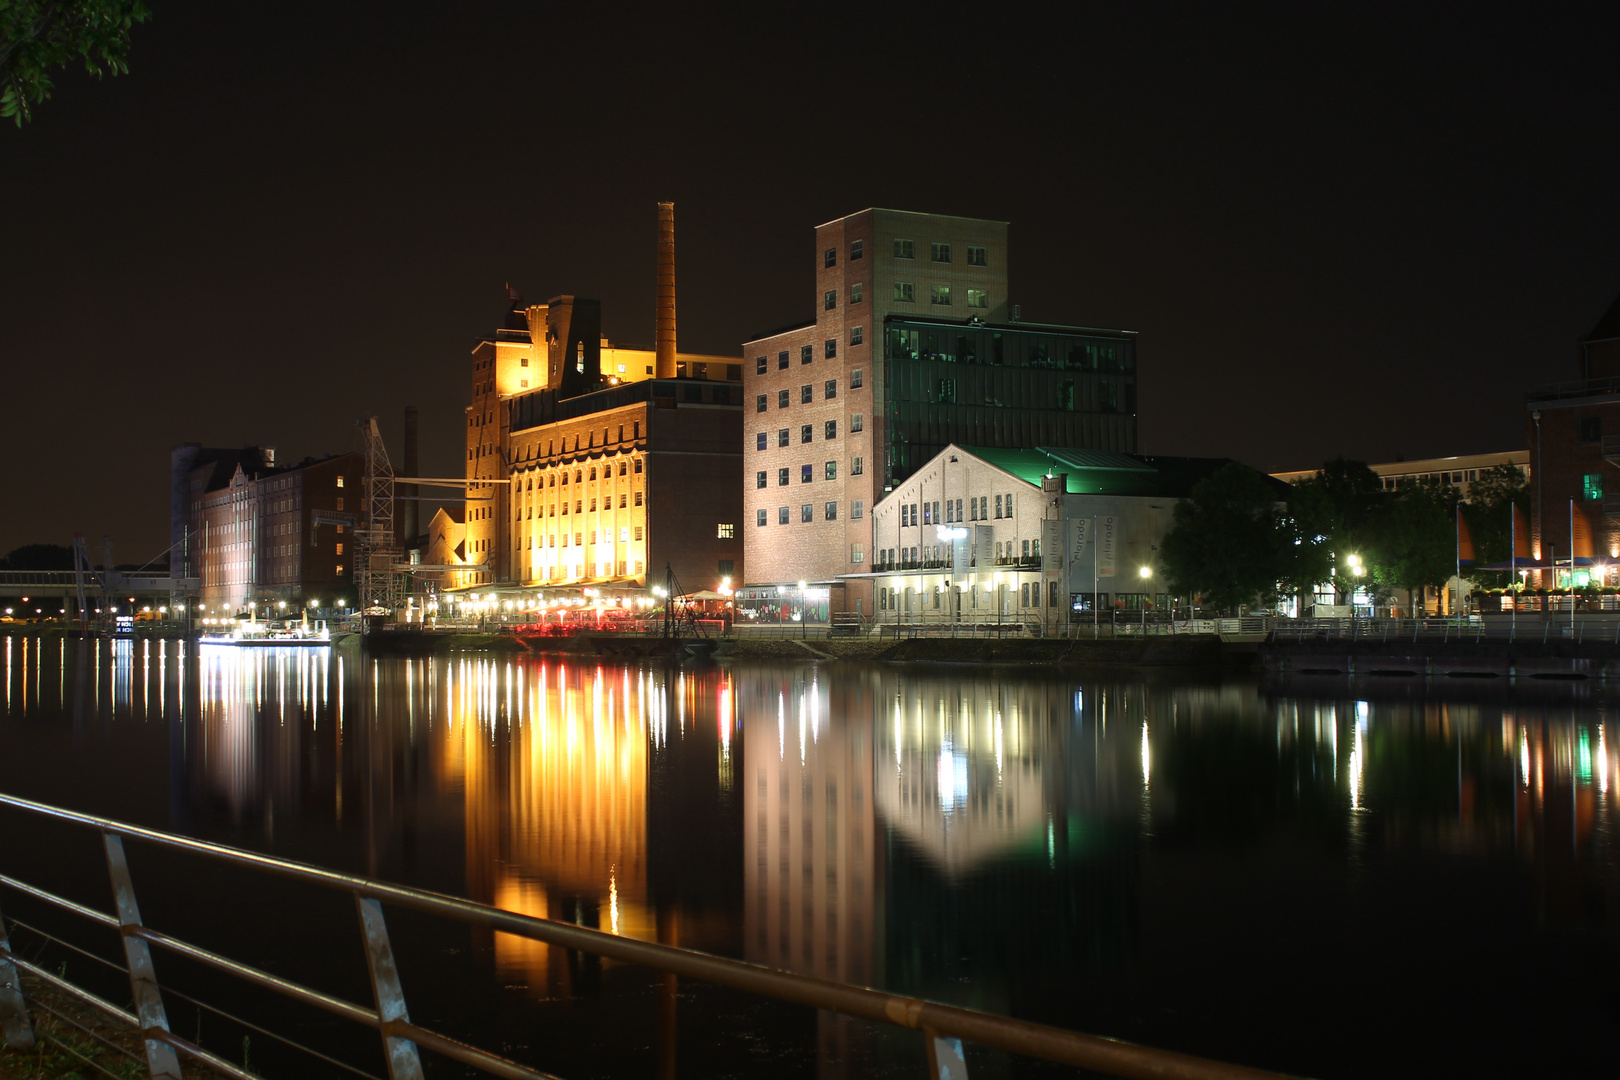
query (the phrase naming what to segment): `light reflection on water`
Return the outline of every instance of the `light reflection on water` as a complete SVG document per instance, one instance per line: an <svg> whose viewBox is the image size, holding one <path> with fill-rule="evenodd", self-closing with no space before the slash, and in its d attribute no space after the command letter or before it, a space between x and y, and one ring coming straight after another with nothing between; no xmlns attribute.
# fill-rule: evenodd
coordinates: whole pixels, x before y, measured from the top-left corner
<svg viewBox="0 0 1620 1080"><path fill-rule="evenodd" d="M1029 677L806 664L667 669L489 657L374 661L331 650L243 650L154 641L78 643L5 638L0 790L467 895L514 911L570 921L645 940L671 940L805 973L956 1000L1059 1023L1298 1071L1333 1073L1308 1047L1349 1032L1330 1016L1357 992L1304 965L1278 986L1231 975L1256 1012L1313 1006L1299 1048L1267 1046L1264 1024L1198 998L1168 943L1225 940L1232 912L1208 913L1198 890L1236 889L1226 869L1259 858L1278 876L1250 899L1289 905L1303 850L1333 901L1377 930L1399 930L1430 898L1401 892L1407 859L1483 876L1516 933L1549 923L1612 939L1616 916L1591 908L1592 891L1620 897L1612 830L1620 756L1603 696L1575 702L1531 689L1446 700L1389 684L1325 682L1306 693L1238 681ZM498 934L488 941L489 983L553 1001L578 996L584 976L572 957L541 944ZM31 753L66 748L72 759L109 767L135 746L167 766L167 817L114 784L92 787L28 767ZM819 1052L825 1062L858 1060L860 1031L822 1018ZM1381 873L1396 899L1364 900L1364 880ZM1123 1005L1078 984L1081 971L1112 984ZM1353 965L1361 944L1334 940ZM1202 1008L1208 1025L1175 1019Z"/></svg>

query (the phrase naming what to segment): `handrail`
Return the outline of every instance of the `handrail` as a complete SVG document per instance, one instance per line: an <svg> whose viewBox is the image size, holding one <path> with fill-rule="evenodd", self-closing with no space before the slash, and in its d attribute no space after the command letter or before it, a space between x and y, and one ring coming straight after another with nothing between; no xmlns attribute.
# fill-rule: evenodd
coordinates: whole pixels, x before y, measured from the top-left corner
<svg viewBox="0 0 1620 1080"><path fill-rule="evenodd" d="M353 893L364 901L379 901L656 970L795 1003L922 1031L932 1040L951 1038L1124 1077L1170 1080L1280 1080L1283 1074L1231 1064L848 984L840 983L670 945L640 941L572 924L524 915L448 895L379 881L0 794L0 806L94 829L106 836L134 839L219 862ZM416 1026L401 1014L394 1018L305 988L139 925L125 925L124 935L145 941L382 1030L385 1037L407 1039L493 1074L529 1080L546 1075ZM68 907L90 918L118 926L121 921L2 876L0 883ZM189 1051L190 1045L164 1031L165 1041ZM0 959L21 963L10 951L0 951Z"/></svg>

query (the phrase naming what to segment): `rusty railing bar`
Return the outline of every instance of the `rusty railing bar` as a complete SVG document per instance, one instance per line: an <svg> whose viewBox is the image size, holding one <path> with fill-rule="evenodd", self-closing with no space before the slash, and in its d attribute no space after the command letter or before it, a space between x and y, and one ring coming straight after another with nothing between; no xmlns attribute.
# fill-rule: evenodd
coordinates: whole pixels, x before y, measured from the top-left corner
<svg viewBox="0 0 1620 1080"><path fill-rule="evenodd" d="M131 929L130 934L166 950L189 958L202 964L236 976L245 981L346 1018L376 1028L380 1022L375 1011L271 974L146 927Z"/></svg>
<svg viewBox="0 0 1620 1080"><path fill-rule="evenodd" d="M915 1029L931 1027L941 1035L1137 1080L1288 1080L1283 1074L1077 1032L820 979L686 949L638 941L570 924L524 916L445 895L381 882L132 825L0 794L0 806L7 806L290 878L342 889L421 912L440 915L569 948L801 1004Z"/></svg>
<svg viewBox="0 0 1620 1080"><path fill-rule="evenodd" d="M408 1022L395 1021L384 1025L386 1030L408 1038L419 1046L432 1050L441 1055L475 1067L492 1074L514 1080L560 1080L552 1074L537 1071L512 1061L489 1053Z"/></svg>
<svg viewBox="0 0 1620 1080"><path fill-rule="evenodd" d="M76 903L2 874L0 874L0 885L45 902L116 930L120 925L116 917Z"/></svg>

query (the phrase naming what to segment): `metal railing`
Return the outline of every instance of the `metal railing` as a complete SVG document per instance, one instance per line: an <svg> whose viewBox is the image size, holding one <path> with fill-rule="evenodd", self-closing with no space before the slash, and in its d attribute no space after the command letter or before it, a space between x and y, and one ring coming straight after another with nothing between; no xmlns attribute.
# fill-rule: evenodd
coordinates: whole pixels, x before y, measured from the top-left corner
<svg viewBox="0 0 1620 1080"><path fill-rule="evenodd" d="M1518 616L1462 617L1401 618L1345 618L1277 620L1268 639L1275 643L1297 643L1310 641L1429 642L1449 643L1454 642L1497 643L1571 641L1620 645L1620 619L1612 614L1537 613Z"/></svg>
<svg viewBox="0 0 1620 1080"><path fill-rule="evenodd" d="M938 1080L967 1078L963 1042L1125 1077L1194 1080L1277 1080L1278 1074L816 978L667 945L649 943L575 925L523 915L463 899L354 876L0 794L0 807L97 831L101 835L112 882L115 913L101 912L0 873L1 886L120 933L136 1011L130 1013L33 964L12 951L0 917L0 1026L12 1047L33 1045L30 1021L17 974L18 969L141 1030L151 1077L180 1077L179 1052L235 1079L257 1080L255 1075L175 1034L169 1026L152 954L153 947L379 1032L391 1080L417 1080L424 1075L419 1050L424 1048L485 1073L514 1080L555 1080L545 1073L412 1023L384 918L384 904L788 1002L923 1032L931 1076ZM124 848L126 838L224 864L353 894L374 997L370 1006L351 1002L225 957L143 925Z"/></svg>

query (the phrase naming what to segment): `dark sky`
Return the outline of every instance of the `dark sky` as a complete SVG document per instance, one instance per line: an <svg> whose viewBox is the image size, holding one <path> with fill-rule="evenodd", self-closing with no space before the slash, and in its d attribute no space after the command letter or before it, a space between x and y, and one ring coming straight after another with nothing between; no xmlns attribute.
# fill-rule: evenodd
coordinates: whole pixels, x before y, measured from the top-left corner
<svg viewBox="0 0 1620 1080"><path fill-rule="evenodd" d="M154 20L136 29L128 76L97 82L69 72L29 127L0 129L0 546L111 534L118 562L157 554L166 538L168 449L178 442L276 445L283 460L352 448L355 418L375 411L397 455L403 406L422 406L424 472L459 474L470 345L499 318L508 280L534 302L565 291L602 298L606 333L630 345L652 340L655 200L676 200L681 347L734 355L750 333L813 316L813 225L873 205L1010 220L1012 296L1029 319L1139 330L1143 451L1236 457L1267 470L1309 467L1338 454L1374 460L1519 448L1523 388L1574 376L1573 345L1620 289L1620 75L1597 4L1580 8L1340 5L1072 5L1061 20L1024 5L902 5L886 24L875 5L708 7L515 4L227 4L153 0Z"/></svg>

